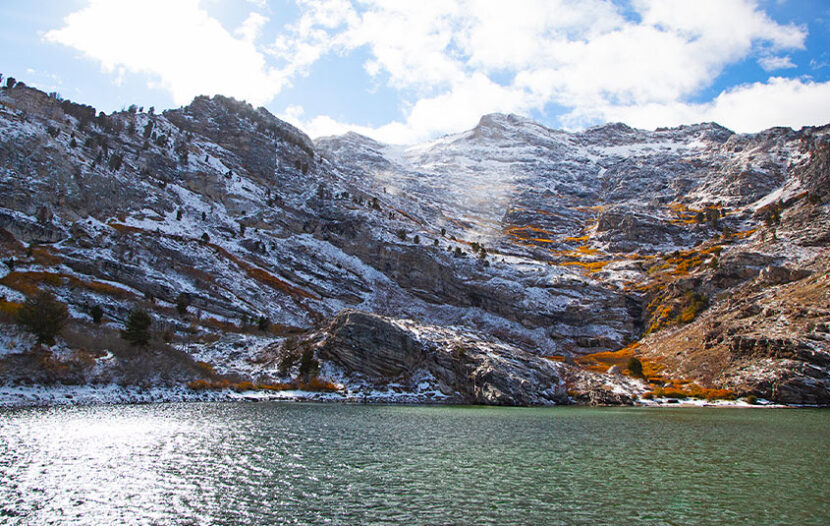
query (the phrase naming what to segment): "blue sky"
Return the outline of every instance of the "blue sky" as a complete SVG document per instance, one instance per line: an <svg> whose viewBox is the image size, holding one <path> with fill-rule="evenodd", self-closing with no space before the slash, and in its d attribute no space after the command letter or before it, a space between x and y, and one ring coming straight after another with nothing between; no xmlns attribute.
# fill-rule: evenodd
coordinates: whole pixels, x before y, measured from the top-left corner
<svg viewBox="0 0 830 526"><path fill-rule="evenodd" d="M775 125L796 127L830 123L830 2L817 0L386 0L31 0L4 2L0 7L0 73L108 112L134 104L161 109L185 105L196 95L221 93L261 105L315 137L353 130L387 142L411 143L471 128L483 113L512 112L527 115L553 128L577 129L614 120L646 128L714 120L737 131L753 132Z"/></svg>

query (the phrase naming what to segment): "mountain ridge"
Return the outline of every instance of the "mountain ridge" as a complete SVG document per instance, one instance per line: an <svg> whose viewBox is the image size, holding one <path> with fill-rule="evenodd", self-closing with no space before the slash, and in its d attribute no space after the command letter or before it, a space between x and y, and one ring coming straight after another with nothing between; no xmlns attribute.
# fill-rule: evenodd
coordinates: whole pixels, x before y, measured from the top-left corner
<svg viewBox="0 0 830 526"><path fill-rule="evenodd" d="M766 379L759 382L736 370L720 376L669 358L660 339L711 322L706 315L730 303L723 295L762 283L774 288L816 279L814 287L826 287L827 163L828 127L775 128L756 134L736 134L712 122L645 132L614 123L575 133L549 129L520 116L486 114L474 129L409 147L386 145L353 133L314 140L265 111L226 97L198 97L186 107L157 114L136 109L104 115L25 86L0 92L0 191L0 232L5 264L0 279L8 338L3 341L2 363L27 363L26 367L0 368L7 386L33 379L37 383L139 381L179 388L197 380L220 389L232 379L270 385L298 377L298 356L310 348L326 379L336 380L342 397L371 393L378 399L448 400L511 404L562 400L603 403L644 402L643 394L675 385L692 385L791 403L827 403L828 379L809 375L809 356L828 353L824 332L830 308L821 294L812 299L786 349L808 349L771 362L741 354L737 361L762 368ZM325 332L343 319L367 323L380 334L403 318L420 345L468 350L447 354L455 365L376 377L347 356L360 350ZM74 335L52 348L37 346L12 324L14 311L41 289L69 305ZM151 366L141 369L142 352L112 341L132 310L140 307L152 313L159 344L178 366L161 375ZM538 360L555 363L556 397L535 396L549 387L521 378L522 371L549 369ZM644 360L651 375L643 379L604 372L634 356ZM504 361L465 361L465 356L509 356L533 356L503 380ZM85 346L100 355L84 368L73 361L84 332L101 336ZM46 357L76 372L64 375L35 366ZM734 349L732 334L702 350ZM465 343L442 336L447 327L466 335ZM90 316L93 305L103 310L105 323L98 326ZM372 353L395 348L389 342L374 341ZM364 319L338 314L356 310L378 316ZM114 353L116 366L99 361Z"/></svg>

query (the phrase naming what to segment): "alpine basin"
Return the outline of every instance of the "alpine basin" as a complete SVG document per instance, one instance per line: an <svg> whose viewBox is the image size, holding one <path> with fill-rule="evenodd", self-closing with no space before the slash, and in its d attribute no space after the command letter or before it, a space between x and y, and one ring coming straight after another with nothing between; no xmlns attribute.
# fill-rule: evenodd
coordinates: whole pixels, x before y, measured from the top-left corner
<svg viewBox="0 0 830 526"><path fill-rule="evenodd" d="M279 403L194 403L0 410L0 524L599 524L823 524L830 520L830 459L830 412L818 410L587 408L516 409L512 408L333 405Z"/></svg>

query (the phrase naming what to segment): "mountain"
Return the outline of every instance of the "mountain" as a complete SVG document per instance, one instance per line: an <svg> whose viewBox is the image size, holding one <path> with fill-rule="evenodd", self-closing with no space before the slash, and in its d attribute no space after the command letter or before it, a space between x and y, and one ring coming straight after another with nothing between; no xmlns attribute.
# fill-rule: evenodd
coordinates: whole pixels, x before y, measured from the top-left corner
<svg viewBox="0 0 830 526"><path fill-rule="evenodd" d="M617 122L576 133L552 130L518 115L486 114L473 130L408 147L386 145L354 133L315 140L264 110L226 97L197 97L189 106L160 113L135 107L108 115L19 84L0 90L0 318L4 330L0 343L0 399L26 394L21 385L124 385L133 399L137 388L158 389L186 398L222 397L232 388L249 394L346 399L467 402L518 405L557 403L626 403L694 396L714 398L753 396L780 403L823 404L830 402L828 268L830 128L776 128L755 134L736 134L712 122L644 132ZM69 321L53 345L41 345L14 320L44 290L69 307ZM138 308L151 314L153 340L145 347L130 344L118 335Z"/></svg>

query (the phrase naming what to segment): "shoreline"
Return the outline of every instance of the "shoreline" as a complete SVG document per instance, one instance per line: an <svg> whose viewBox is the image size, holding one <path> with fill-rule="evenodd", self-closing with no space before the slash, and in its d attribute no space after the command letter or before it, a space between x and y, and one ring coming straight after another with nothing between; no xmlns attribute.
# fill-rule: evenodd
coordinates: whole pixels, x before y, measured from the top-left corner
<svg viewBox="0 0 830 526"><path fill-rule="evenodd" d="M395 393L384 391L340 393L291 390L270 392L221 390L215 391L195 391L186 387L157 387L145 388L112 384L96 385L14 386L0 385L0 409L39 408L77 406L182 403L191 402L265 402L263 401L396 405L471 405L442 398L416 393ZM741 400L695 400L663 399L659 400L640 400L633 404L593 406L589 404L567 404L543 406L515 406L520 407L627 407L660 408L744 408L772 409L827 408L819 405L793 405L777 404L761 399L755 405Z"/></svg>

